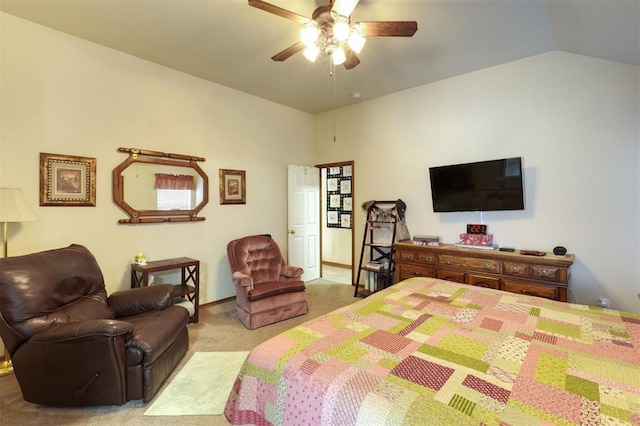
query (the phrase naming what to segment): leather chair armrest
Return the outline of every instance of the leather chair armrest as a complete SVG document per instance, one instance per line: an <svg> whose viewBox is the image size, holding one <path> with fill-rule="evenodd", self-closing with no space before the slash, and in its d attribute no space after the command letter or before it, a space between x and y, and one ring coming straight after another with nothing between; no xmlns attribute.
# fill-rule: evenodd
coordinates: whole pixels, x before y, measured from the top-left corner
<svg viewBox="0 0 640 426"><path fill-rule="evenodd" d="M127 322L115 320L101 319L97 320L88 320L79 322L55 324L47 328L42 332L35 335L28 341L31 343L47 343L60 342L64 341L66 343L83 340L93 340L97 337L113 337L122 335L133 332L133 325Z"/></svg>
<svg viewBox="0 0 640 426"><path fill-rule="evenodd" d="M253 280L250 276L245 274L241 272L235 271L237 272L233 272L232 277L234 284L244 287L252 287L253 285Z"/></svg>
<svg viewBox="0 0 640 426"><path fill-rule="evenodd" d="M112 311L114 312L116 317L123 317L135 315L149 311L165 309L173 304L173 299L172 294L175 287L171 284L161 284L152 286L143 287L119 291L112 294L108 297L107 302Z"/></svg>
<svg viewBox="0 0 640 426"><path fill-rule="evenodd" d="M293 266L285 265L284 264L281 268L281 272L280 274L283 278L283 280L299 280L303 273L304 272L302 268Z"/></svg>

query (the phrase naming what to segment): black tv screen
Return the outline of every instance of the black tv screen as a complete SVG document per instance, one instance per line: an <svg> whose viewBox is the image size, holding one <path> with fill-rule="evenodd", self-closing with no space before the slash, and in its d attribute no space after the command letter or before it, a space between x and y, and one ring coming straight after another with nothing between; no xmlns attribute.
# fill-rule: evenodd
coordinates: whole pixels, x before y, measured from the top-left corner
<svg viewBox="0 0 640 426"><path fill-rule="evenodd" d="M521 157L510 158L429 168L433 206L434 212L488 211L505 210L524 210L524 199L522 165Z"/></svg>

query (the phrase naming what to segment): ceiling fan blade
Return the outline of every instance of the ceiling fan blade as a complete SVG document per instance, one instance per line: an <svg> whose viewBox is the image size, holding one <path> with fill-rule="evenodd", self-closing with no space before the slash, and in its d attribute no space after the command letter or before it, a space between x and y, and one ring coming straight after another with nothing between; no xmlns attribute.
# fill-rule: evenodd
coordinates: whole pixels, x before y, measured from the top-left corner
<svg viewBox="0 0 640 426"><path fill-rule="evenodd" d="M345 17L349 17L357 5L360 0L335 0L335 3L334 3L331 11Z"/></svg>
<svg viewBox="0 0 640 426"><path fill-rule="evenodd" d="M287 59L296 53L304 49L305 45L301 42L298 42L278 53L271 58L272 60L277 61L283 61Z"/></svg>
<svg viewBox="0 0 640 426"><path fill-rule="evenodd" d="M248 0L249 5L270 13L286 18L299 23L304 24L310 21L310 18L308 18L290 11L260 0Z"/></svg>
<svg viewBox="0 0 640 426"><path fill-rule="evenodd" d="M346 49L346 59L343 65L346 70L349 70L357 66L360 62L359 58L358 58L357 54L350 49Z"/></svg>
<svg viewBox="0 0 640 426"><path fill-rule="evenodd" d="M371 22L358 22L359 27L358 31L361 37L378 37L387 36L410 37L414 35L418 28L417 26L417 22L413 21L375 21Z"/></svg>

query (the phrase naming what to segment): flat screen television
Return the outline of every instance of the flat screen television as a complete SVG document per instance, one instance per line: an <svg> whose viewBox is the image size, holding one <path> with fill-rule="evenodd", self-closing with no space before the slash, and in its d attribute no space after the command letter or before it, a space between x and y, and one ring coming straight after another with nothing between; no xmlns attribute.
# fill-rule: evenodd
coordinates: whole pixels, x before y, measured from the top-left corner
<svg viewBox="0 0 640 426"><path fill-rule="evenodd" d="M433 206L434 212L492 211L503 210L524 210L524 198L522 164L521 157L501 159L436 167L429 168Z"/></svg>

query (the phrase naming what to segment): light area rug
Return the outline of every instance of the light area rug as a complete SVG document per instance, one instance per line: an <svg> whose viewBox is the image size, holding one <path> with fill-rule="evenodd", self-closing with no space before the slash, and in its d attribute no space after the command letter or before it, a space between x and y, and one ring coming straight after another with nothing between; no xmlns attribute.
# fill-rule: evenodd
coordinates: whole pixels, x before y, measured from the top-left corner
<svg viewBox="0 0 640 426"><path fill-rule="evenodd" d="M225 404L234 382L249 352L244 350L239 352L195 352L184 366L144 413L145 416L178 416L201 415L219 415L223 414Z"/></svg>

